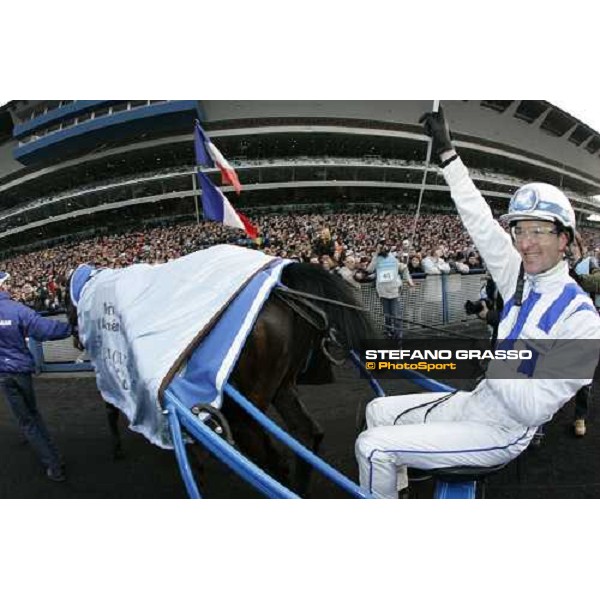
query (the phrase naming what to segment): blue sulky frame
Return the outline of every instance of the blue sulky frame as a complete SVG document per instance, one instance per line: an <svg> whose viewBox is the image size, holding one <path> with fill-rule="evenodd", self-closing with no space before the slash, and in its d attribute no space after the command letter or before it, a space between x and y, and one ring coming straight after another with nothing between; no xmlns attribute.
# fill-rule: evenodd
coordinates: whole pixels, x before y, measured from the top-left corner
<svg viewBox="0 0 600 600"><path fill-rule="evenodd" d="M181 426L219 460L228 466L250 485L269 498L290 499L299 498L296 494L275 480L247 459L198 418L167 388L164 397L165 410L168 417L178 464L189 496L193 498L201 498L201 494L193 477L182 437ZM372 497L355 483L297 441L252 404L229 383L223 387L225 393L267 431L315 469L354 498L366 499ZM385 395L380 385L362 365L356 354L352 353L352 359L366 375L375 393L379 395Z"/></svg>
<svg viewBox="0 0 600 600"><path fill-rule="evenodd" d="M275 480L247 459L192 413L188 407L179 400L168 387L164 396L165 411L167 413L177 459L188 494L192 498L202 498L192 473L184 445L181 427L217 458L257 490L269 498L291 499L298 498L296 494ZM298 442L259 410L234 388L230 384L226 384L223 389L226 394L272 435L287 446L297 455L339 487L355 498L367 499L373 497L353 482ZM432 391L453 391L453 388L432 380L416 372L409 372L407 377L426 389ZM377 396L386 396L380 384L364 366L356 352L351 352L351 359L368 381ZM458 490L452 485L441 482L437 489L442 494L453 494ZM470 491L460 492L460 497L469 497ZM451 495L440 495L435 497L456 497Z"/></svg>
<svg viewBox="0 0 600 600"><path fill-rule="evenodd" d="M245 457L195 415L168 386L164 395L164 411L167 416L179 469L189 497L196 499L202 498L190 466L184 440L184 432L195 439L217 458L258 491L269 498L292 499L300 498L295 493L277 481ZM301 444L276 424L229 384L224 384L224 392L266 430L306 462L353 498L368 499L373 497L355 483ZM30 349L40 372L65 372L94 370L89 363L45 363L41 343L30 340ZM467 499L475 497L475 482L450 483L439 481L436 487L435 498L460 498ZM455 391L451 387L428 378L417 372L404 372L405 377L413 381L426 390L444 392ZM369 383L377 397L386 395L380 384L365 367L356 353L352 351L350 358Z"/></svg>

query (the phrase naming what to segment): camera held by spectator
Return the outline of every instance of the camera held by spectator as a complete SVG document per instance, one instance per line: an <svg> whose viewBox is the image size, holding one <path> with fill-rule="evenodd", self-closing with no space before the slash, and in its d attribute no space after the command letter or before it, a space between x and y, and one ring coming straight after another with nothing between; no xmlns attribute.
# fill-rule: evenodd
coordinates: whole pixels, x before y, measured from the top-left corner
<svg viewBox="0 0 600 600"><path fill-rule="evenodd" d="M476 301L467 300L464 305L465 311L467 315L478 315L485 309L489 310L493 307L493 302L488 299L479 299Z"/></svg>

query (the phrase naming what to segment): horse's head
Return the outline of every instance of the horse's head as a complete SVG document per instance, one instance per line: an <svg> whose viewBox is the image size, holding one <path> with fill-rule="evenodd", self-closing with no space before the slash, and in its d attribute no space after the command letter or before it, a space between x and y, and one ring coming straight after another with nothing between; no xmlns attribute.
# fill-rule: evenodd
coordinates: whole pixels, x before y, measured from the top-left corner
<svg viewBox="0 0 600 600"><path fill-rule="evenodd" d="M353 350L359 349L363 340L376 338L370 317L355 295L351 287L340 277L316 265L293 263L284 268L281 279L282 283L297 292L301 292L306 303L313 305L313 312L323 314L327 325L322 331L322 348L331 360L331 351L336 354L334 362L339 362Z"/></svg>

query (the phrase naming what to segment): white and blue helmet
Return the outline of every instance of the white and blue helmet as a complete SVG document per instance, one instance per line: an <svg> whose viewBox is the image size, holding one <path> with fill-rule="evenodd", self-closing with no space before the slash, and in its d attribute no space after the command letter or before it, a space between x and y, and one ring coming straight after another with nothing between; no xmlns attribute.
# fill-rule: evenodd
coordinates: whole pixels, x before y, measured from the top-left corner
<svg viewBox="0 0 600 600"><path fill-rule="evenodd" d="M10 279L10 274L6 272L2 271L0 271L0 285L1 287L4 283Z"/></svg>
<svg viewBox="0 0 600 600"><path fill-rule="evenodd" d="M517 221L528 220L540 220L559 223L570 233L572 239L574 238L576 229L576 217L570 202L564 193L553 185L542 183L530 183L519 188L512 197L509 203L509 209L507 214L501 216L501 219L506 221L510 224Z"/></svg>

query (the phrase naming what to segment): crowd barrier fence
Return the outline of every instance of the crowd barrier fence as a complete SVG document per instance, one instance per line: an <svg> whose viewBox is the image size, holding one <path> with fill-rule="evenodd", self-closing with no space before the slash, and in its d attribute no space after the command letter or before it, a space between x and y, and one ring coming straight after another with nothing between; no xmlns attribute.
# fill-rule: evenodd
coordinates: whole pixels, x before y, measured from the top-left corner
<svg viewBox="0 0 600 600"><path fill-rule="evenodd" d="M480 299L482 289L485 285L485 272L467 274L413 275L414 288L410 287L404 282L400 291L400 305L399 324L403 331L422 330L428 326L437 327L457 323L468 319L476 319L476 316L467 317L464 306L467 300L475 301ZM375 289L375 282L361 285L360 299L369 312L379 332L383 332L384 321L382 305Z"/></svg>

